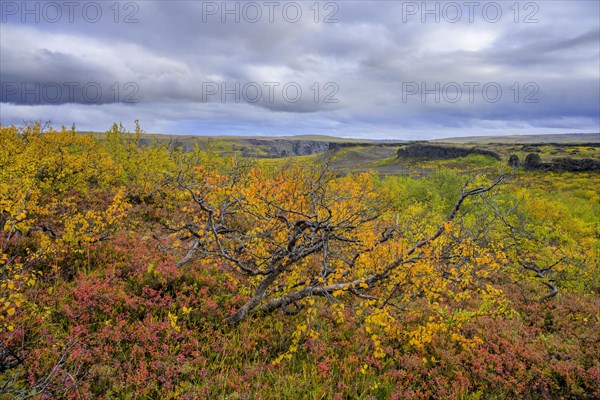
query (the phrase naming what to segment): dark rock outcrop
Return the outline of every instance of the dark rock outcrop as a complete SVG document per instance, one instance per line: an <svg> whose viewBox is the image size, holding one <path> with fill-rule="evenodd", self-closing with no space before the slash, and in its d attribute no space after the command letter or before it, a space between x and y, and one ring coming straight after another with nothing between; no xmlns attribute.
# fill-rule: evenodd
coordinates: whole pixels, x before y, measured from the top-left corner
<svg viewBox="0 0 600 400"><path fill-rule="evenodd" d="M508 161L508 165L512 167L517 167L520 165L520 161L518 156L515 154L511 154Z"/></svg>
<svg viewBox="0 0 600 400"><path fill-rule="evenodd" d="M360 147L397 147L407 144L400 142L329 142L329 150L337 150L345 148Z"/></svg>
<svg viewBox="0 0 600 400"><path fill-rule="evenodd" d="M345 148L353 147L357 147L361 145L362 144L350 142L330 142L329 145L329 150L337 150Z"/></svg>
<svg viewBox="0 0 600 400"><path fill-rule="evenodd" d="M323 153L329 149L329 145L326 141L295 139L271 139L273 140L248 138L239 140L240 145L234 145L232 149L241 151L243 157L262 158L276 158L294 156L299 156Z"/></svg>
<svg viewBox="0 0 600 400"><path fill-rule="evenodd" d="M560 172L587 172L600 171L600 160L586 158L582 159L566 158L554 158L551 162L543 163L539 155L534 153L529 153L523 165L526 170L536 170Z"/></svg>
<svg viewBox="0 0 600 400"><path fill-rule="evenodd" d="M316 154L325 152L329 149L329 145L327 142L314 140L274 140L269 142L268 151L268 157L276 157L299 156Z"/></svg>
<svg viewBox="0 0 600 400"><path fill-rule="evenodd" d="M541 159L541 157L536 153L528 153L526 157L523 165L525 169L530 170L541 169L542 164Z"/></svg>
<svg viewBox="0 0 600 400"><path fill-rule="evenodd" d="M495 158L499 161L501 159L500 155L492 151L474 148L464 148L426 144L414 144L403 147L398 150L398 158L413 158L436 159L448 159L465 157L471 154L476 154L488 156Z"/></svg>
<svg viewBox="0 0 600 400"><path fill-rule="evenodd" d="M564 158L554 158L552 163L554 170L561 171L583 172L600 171L600 160L586 158L582 159Z"/></svg>

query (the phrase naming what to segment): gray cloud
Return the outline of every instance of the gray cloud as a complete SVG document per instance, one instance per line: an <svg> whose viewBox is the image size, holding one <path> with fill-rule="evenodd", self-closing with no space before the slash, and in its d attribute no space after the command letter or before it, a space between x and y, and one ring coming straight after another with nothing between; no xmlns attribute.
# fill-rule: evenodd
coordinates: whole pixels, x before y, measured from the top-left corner
<svg viewBox="0 0 600 400"><path fill-rule="evenodd" d="M233 14L208 13L223 2L142 1L122 4L117 17L107 3L100 3L103 17L93 24L75 11L72 24L64 15L59 22L35 21L30 15L23 24L20 10L7 9L3 2L0 42L1 122L7 124L34 119L52 118L57 123L76 123L84 129L105 130L114 120L129 121L139 118L147 131L208 134L322 134L390 138L453 136L486 133L498 134L558 132L600 131L600 50L599 3L588 1L521 2L518 17L507 2L481 2L475 9L471 23L467 6L458 1L463 17L454 24L447 21L456 15L447 10L448 2L427 2L428 11L438 6L440 23L422 9L422 2L319 2L319 22L315 22L314 2L280 2L269 22L266 2L255 2L264 15L255 23L248 22L255 14L247 2L229 2L227 8L240 10L240 21L235 23ZM294 11L298 3L303 13L296 23L288 22L295 14L281 12L286 5ZM497 22L492 22L493 11L495 3L503 13ZM337 23L323 24L323 19L334 11ZM503 92L499 99L492 98L497 87ZM135 23L123 23L126 16L139 20ZM523 23L527 17L538 22Z"/></svg>

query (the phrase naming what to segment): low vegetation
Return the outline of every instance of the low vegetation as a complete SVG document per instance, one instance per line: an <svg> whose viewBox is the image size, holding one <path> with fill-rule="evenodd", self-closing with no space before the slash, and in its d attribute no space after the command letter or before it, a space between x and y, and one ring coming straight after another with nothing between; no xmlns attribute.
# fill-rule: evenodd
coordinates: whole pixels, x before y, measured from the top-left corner
<svg viewBox="0 0 600 400"><path fill-rule="evenodd" d="M183 151L159 139L141 146L144 134L139 126L132 134L115 124L101 139L35 124L0 128L0 399L49 398L396 399L591 399L600 397L600 348L599 199L599 172L528 171L479 153L430 165L412 164L410 174L397 174L397 160L377 148L344 148L337 154L270 160L222 156L195 146ZM347 153L357 158L362 152L382 154L355 170L340 162Z"/></svg>

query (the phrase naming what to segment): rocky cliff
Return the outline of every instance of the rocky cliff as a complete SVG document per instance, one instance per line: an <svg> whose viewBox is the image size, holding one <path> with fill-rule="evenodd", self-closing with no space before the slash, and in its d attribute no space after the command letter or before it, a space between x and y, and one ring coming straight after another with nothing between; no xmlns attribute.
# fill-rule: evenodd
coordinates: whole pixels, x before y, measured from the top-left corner
<svg viewBox="0 0 600 400"><path fill-rule="evenodd" d="M466 148L447 146L424 144L413 144L400 148L397 153L398 158L412 158L435 159L448 159L464 157L473 154L477 154L494 157L499 160L501 159L500 155L492 151L474 148Z"/></svg>
<svg viewBox="0 0 600 400"><path fill-rule="evenodd" d="M300 156L316 154L325 152L330 148L327 142L315 140L298 140L276 139L272 140L254 139L245 139L240 141L240 148L243 156L252 157L258 157L273 158L293 156Z"/></svg>

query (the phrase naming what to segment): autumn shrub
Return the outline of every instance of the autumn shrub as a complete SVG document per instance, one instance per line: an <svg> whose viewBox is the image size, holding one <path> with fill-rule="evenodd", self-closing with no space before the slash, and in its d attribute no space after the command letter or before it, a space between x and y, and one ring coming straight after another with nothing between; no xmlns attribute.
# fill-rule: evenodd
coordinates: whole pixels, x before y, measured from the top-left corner
<svg viewBox="0 0 600 400"><path fill-rule="evenodd" d="M141 147L142 128L130 133L115 124L103 140L35 124L22 127L0 127L0 267L0 398L75 398L382 399L591 399L600 397L600 340L597 195L591 188L600 184L598 174L532 174L496 181L493 173L481 176L441 168L422 178L392 177L381 180L372 173L338 176L323 167L290 162L282 170L264 169L252 161L220 158L195 148L182 152L159 143Z"/></svg>

